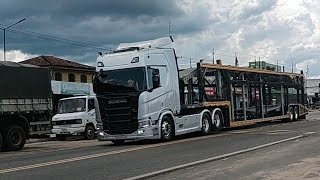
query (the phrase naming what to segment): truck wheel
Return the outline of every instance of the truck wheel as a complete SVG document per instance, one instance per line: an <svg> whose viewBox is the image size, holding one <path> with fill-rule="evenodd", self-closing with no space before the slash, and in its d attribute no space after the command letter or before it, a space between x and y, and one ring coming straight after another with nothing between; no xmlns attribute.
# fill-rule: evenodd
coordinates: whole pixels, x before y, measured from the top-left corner
<svg viewBox="0 0 320 180"><path fill-rule="evenodd" d="M125 141L126 140L112 140L112 143L116 145L123 145Z"/></svg>
<svg viewBox="0 0 320 180"><path fill-rule="evenodd" d="M88 125L85 130L84 136L85 134L85 139L90 140L94 139L95 137L95 130L93 126L92 125Z"/></svg>
<svg viewBox="0 0 320 180"><path fill-rule="evenodd" d="M289 112L289 121L294 121L294 116L295 118L294 112L294 108L292 107L290 107Z"/></svg>
<svg viewBox="0 0 320 180"><path fill-rule="evenodd" d="M171 120L168 116L164 116L162 120L161 127L161 140L164 141L168 141L172 140L172 139L174 135L174 130Z"/></svg>
<svg viewBox="0 0 320 180"><path fill-rule="evenodd" d="M57 140L61 141L65 141L67 137L66 136L66 135L57 134L56 137Z"/></svg>
<svg viewBox="0 0 320 180"><path fill-rule="evenodd" d="M215 131L218 131L222 129L223 120L223 116L220 110L219 110L214 113L212 121L213 127L212 129Z"/></svg>
<svg viewBox="0 0 320 180"><path fill-rule="evenodd" d="M294 106L294 121L298 120L299 118L299 109L297 105L295 108Z"/></svg>
<svg viewBox="0 0 320 180"><path fill-rule="evenodd" d="M211 126L212 122L211 124L211 119L209 115L210 114L204 113L202 117L202 126L201 131L202 135L206 135L210 133L211 131Z"/></svg>
<svg viewBox="0 0 320 180"><path fill-rule="evenodd" d="M6 150L13 151L21 150L24 146L26 141L26 136L25 132L22 127L16 125L12 125L14 126L9 127L5 137L4 140L6 146Z"/></svg>

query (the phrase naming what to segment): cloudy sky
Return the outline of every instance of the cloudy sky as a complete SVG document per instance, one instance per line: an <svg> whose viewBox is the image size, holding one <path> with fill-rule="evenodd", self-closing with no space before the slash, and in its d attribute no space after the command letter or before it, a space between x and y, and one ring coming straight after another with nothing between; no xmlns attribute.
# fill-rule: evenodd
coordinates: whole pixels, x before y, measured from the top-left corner
<svg viewBox="0 0 320 180"><path fill-rule="evenodd" d="M293 63L295 72L301 69L305 71L309 65L309 77L320 77L320 20L320 1L316 0L186 0L92 0L88 1L70 0L41 1L37 0L0 0L0 29L23 18L27 20L7 30L6 36L7 60L19 61L40 55L52 55L87 64L94 64L97 56L97 52L115 48L119 43L139 41L168 36L169 20L171 25L170 31L175 41L174 45L178 56L182 57L179 61L181 67L187 67L190 59L194 62L203 59L211 60L213 47L215 53L215 59L221 59L224 64L233 64L236 51L240 65L247 66L248 62L260 59L267 62L281 65L286 67L286 71L291 71ZM2 60L3 54L2 46L0 44L0 60ZM0 39L2 45L3 39L1 34Z"/></svg>

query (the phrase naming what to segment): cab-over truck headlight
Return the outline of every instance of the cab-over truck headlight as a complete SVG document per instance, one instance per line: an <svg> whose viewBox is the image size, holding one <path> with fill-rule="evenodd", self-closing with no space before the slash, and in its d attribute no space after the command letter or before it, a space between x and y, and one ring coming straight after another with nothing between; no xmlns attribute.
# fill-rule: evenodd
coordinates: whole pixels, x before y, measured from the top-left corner
<svg viewBox="0 0 320 180"><path fill-rule="evenodd" d="M139 128L141 128L150 127L151 125L151 120L150 119L146 119L146 120L139 121Z"/></svg>

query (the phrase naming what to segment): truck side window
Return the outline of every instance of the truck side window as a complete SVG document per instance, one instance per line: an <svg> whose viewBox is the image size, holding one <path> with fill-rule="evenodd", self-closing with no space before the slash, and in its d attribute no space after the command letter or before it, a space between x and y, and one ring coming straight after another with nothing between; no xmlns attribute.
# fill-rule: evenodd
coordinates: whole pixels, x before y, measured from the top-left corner
<svg viewBox="0 0 320 180"><path fill-rule="evenodd" d="M150 90L155 89L159 87L160 87L160 76L159 69L155 68L148 67L147 69L148 75L148 87Z"/></svg>
<svg viewBox="0 0 320 180"><path fill-rule="evenodd" d="M95 99L89 99L88 102L88 109L89 111L93 109L95 109L94 100Z"/></svg>

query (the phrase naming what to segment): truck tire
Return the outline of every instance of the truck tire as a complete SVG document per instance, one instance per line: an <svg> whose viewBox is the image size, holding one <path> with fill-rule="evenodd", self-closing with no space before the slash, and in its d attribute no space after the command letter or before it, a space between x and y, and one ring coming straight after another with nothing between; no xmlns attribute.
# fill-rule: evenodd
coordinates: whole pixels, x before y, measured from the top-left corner
<svg viewBox="0 0 320 180"><path fill-rule="evenodd" d="M294 121L297 121L299 118L299 110L298 106L295 106L294 109Z"/></svg>
<svg viewBox="0 0 320 180"><path fill-rule="evenodd" d="M85 139L90 140L91 140L95 138L95 128L91 125L87 125L87 126L84 133Z"/></svg>
<svg viewBox="0 0 320 180"><path fill-rule="evenodd" d="M116 145L123 145L125 142L125 140L112 140L112 143Z"/></svg>
<svg viewBox="0 0 320 180"><path fill-rule="evenodd" d="M21 150L24 146L26 141L26 134L23 128L19 126L15 125L11 126L10 126L6 132L4 139L4 142L6 150L13 151Z"/></svg>
<svg viewBox="0 0 320 180"><path fill-rule="evenodd" d="M161 127L161 140L164 141L169 141L173 139L174 135L174 127L173 127L171 119L167 116L164 116L162 120Z"/></svg>
<svg viewBox="0 0 320 180"><path fill-rule="evenodd" d="M208 113L204 113L202 117L202 126L201 131L202 135L208 135L211 131L211 123L212 125L210 115Z"/></svg>
<svg viewBox="0 0 320 180"><path fill-rule="evenodd" d="M213 131L220 131L222 129L223 123L223 116L220 110L218 110L213 114L212 123L212 127Z"/></svg>
<svg viewBox="0 0 320 180"><path fill-rule="evenodd" d="M294 121L295 114L294 113L294 107L291 106L289 109L289 122Z"/></svg>

